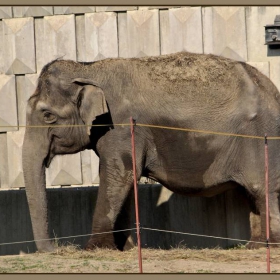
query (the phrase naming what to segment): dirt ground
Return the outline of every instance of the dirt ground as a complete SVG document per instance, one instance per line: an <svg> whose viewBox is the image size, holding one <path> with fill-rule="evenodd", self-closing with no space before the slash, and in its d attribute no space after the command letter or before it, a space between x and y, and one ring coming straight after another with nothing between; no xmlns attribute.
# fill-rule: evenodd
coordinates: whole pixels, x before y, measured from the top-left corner
<svg viewBox="0 0 280 280"><path fill-rule="evenodd" d="M40 253L5 256L0 256L0 273L139 273L138 252L137 247L125 252L103 249L98 249L94 251L84 251L72 245L57 247L56 252L50 253ZM267 249L263 248L255 250L248 250L242 247L232 249L200 249L176 248L168 250L156 249L142 249L142 261L143 273L267 273ZM280 248L270 248L271 259L270 263L271 273L280 273Z"/></svg>

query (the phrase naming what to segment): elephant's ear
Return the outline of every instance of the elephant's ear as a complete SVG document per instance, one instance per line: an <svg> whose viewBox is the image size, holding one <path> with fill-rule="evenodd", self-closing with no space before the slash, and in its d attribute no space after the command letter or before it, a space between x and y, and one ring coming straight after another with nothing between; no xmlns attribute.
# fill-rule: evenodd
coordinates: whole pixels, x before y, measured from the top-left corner
<svg viewBox="0 0 280 280"><path fill-rule="evenodd" d="M90 136L91 125L93 120L95 120L97 116L107 113L108 109L106 101L103 90L95 83L90 80L81 78L77 78L72 81L73 82L83 86L80 90L77 98L78 102L79 112L82 119L87 126L88 124L87 132Z"/></svg>

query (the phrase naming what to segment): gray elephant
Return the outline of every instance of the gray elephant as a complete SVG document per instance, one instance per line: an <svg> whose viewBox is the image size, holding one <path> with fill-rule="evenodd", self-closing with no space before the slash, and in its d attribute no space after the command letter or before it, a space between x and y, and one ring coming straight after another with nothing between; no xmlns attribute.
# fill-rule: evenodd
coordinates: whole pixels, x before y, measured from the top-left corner
<svg viewBox="0 0 280 280"><path fill-rule="evenodd" d="M66 60L57 60L49 63L42 69L35 92L28 101L27 112L27 126L46 126L46 128L34 127L27 127L23 147L23 171L34 236L36 240L49 239L45 175L45 168L49 166L55 155L76 153L85 149L93 149L100 159L99 175L100 183L93 220L92 233L108 232L127 228L129 213L127 200L133 190L132 162L131 157L131 134L129 126L117 124L128 124L131 116L139 123L159 126L194 129L257 136L280 136L280 111L279 92L270 80L253 67L248 64L217 56L183 52L175 54L153 57L118 59L107 59L90 63L83 63ZM192 196L212 196L238 186L243 187L251 202L251 241L265 241L265 185L264 162L264 140L260 139L175 130L135 125L137 180L142 175L157 181L174 192ZM280 186L280 156L279 141L269 141L270 187L270 242L280 242L280 220L278 201ZM92 249L97 246L122 249L130 248L132 240L128 232L92 235L87 244L87 249ZM39 251L53 251L53 244L49 241L35 242ZM258 247L256 243L250 242L249 247ZM110 124L109 126L91 126L97 125Z"/></svg>

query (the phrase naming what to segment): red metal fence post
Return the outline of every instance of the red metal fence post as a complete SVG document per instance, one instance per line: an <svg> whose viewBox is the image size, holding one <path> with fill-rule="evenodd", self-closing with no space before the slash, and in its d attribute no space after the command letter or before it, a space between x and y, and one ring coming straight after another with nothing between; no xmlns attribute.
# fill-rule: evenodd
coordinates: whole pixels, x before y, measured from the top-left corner
<svg viewBox="0 0 280 280"><path fill-rule="evenodd" d="M265 180L266 198L266 235L267 241L266 239L267 245L267 273L270 273L270 252L269 241L270 235L269 237L270 231L269 212L269 187L268 164L268 146L267 135L265 135Z"/></svg>
<svg viewBox="0 0 280 280"><path fill-rule="evenodd" d="M136 161L135 142L134 131L134 127L136 124L132 117L130 118L131 130L131 135L132 155L133 173L134 187L135 207L136 222L137 234L138 253L139 269L140 273L143 273L142 266L142 261L141 246L140 229L139 216L138 197L137 179L136 172Z"/></svg>

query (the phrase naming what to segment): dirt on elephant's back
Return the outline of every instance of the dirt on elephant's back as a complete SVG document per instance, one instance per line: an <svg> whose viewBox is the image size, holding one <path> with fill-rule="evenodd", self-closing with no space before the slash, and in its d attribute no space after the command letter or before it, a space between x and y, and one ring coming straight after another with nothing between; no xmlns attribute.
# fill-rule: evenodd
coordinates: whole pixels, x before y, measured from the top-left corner
<svg viewBox="0 0 280 280"><path fill-rule="evenodd" d="M145 66L149 71L149 76L153 79L167 80L174 82L188 82L204 84L214 83L218 81L222 81L225 82L231 80L235 76L239 75L238 71L234 67L241 62L239 62L219 56L212 55L198 54L186 52L182 52L171 55L167 55L156 57L147 57L139 59L139 63Z"/></svg>
<svg viewBox="0 0 280 280"><path fill-rule="evenodd" d="M99 249L90 252L81 250L73 246L59 247L54 253L42 253L28 254L16 256L0 256L0 272L3 273L139 273L138 256L138 252L137 247L125 252L103 249ZM180 248L176 249L165 250L157 249L142 249L142 261L144 273L267 273L266 252L266 248L254 250L248 250L244 248L230 249L203 249L199 250L195 249ZM271 248L271 273L280 273L280 248Z"/></svg>

